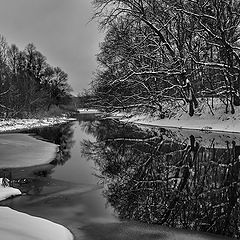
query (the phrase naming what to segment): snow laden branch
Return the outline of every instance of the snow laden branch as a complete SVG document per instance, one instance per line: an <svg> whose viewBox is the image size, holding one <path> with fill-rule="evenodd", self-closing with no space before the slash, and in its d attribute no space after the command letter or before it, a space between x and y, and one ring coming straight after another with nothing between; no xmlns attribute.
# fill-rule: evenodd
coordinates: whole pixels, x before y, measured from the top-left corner
<svg viewBox="0 0 240 240"><path fill-rule="evenodd" d="M172 76L177 76L181 74L182 73L178 71L164 70L162 71L149 71L137 72L133 72L124 77L123 78L114 80L111 84L111 85L115 85L114 84L119 82L123 82L127 81L133 77L138 76L157 76L161 75Z"/></svg>
<svg viewBox="0 0 240 240"><path fill-rule="evenodd" d="M229 65L223 63L211 62L203 62L197 61L193 58L192 58L193 60L196 64L204 66L210 68L219 69L221 70L226 69L230 70L231 69L235 70L240 71L240 68L235 66L231 68Z"/></svg>
<svg viewBox="0 0 240 240"><path fill-rule="evenodd" d="M100 48L98 56L99 68L94 81L93 96L103 106L113 109L125 109L135 105L139 111L159 111L163 114L165 102L174 99L184 99L189 106L189 115L193 115L198 104L198 98L215 91L215 96L221 95L232 106L240 89L239 85L240 57L239 47L240 37L239 31L240 15L240 4L236 1L213 1L185 1L137 0L133 1L127 0L95 0L94 4L98 10L95 16L106 28L106 37ZM222 87L226 93L217 92Z"/></svg>

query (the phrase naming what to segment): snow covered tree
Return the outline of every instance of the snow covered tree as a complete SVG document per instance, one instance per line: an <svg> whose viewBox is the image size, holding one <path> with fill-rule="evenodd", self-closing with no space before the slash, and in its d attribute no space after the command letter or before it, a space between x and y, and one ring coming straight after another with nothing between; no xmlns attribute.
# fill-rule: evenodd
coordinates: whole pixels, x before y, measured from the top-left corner
<svg viewBox="0 0 240 240"><path fill-rule="evenodd" d="M216 0L206 1L202 0L198 1L182 0L173 1L169 0L121 0L115 1L95 0L96 13L94 17L100 19L100 25L106 29L106 37L101 46L101 51L98 58L101 67L93 83L96 95L101 92L100 99L107 98L110 105L123 108L144 106L148 109L162 110L162 102L182 99L189 103L191 116L197 104L197 96L205 96L214 95L226 98L226 109L229 101L231 108L231 112L234 112L233 104L238 92L239 52L239 1L224 1ZM191 85L190 93L187 84L187 78ZM189 92L192 100L189 102Z"/></svg>

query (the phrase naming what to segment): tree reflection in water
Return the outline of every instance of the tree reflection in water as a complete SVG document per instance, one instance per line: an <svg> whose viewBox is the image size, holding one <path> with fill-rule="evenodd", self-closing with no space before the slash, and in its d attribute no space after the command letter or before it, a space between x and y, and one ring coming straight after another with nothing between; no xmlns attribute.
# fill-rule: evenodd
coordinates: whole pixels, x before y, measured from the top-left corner
<svg viewBox="0 0 240 240"><path fill-rule="evenodd" d="M73 123L68 123L57 126L54 126L41 128L27 131L35 135L39 138L40 137L51 142L56 144L59 145L58 150L58 152L54 161L52 162L53 164L62 165L69 159L71 158L71 148L72 148L74 144L73 135L74 131L72 127Z"/></svg>
<svg viewBox="0 0 240 240"><path fill-rule="evenodd" d="M58 146L58 151L54 160L50 164L46 164L38 166L15 168L0 169L0 177L6 177L10 179L11 185L20 188L25 194L36 195L40 194L43 190L44 186L49 185L49 180L54 169L55 165L62 165L71 158L71 149L74 144L73 135L74 131L72 127L73 123L63 124L54 126L41 128L27 130L23 133L28 133L33 135L34 137L57 144Z"/></svg>
<svg viewBox="0 0 240 240"><path fill-rule="evenodd" d="M129 219L158 224L164 224L169 226L215 233L238 238L240 237L240 220L238 216L240 212L239 185L239 164L240 147L236 145L235 141L224 143L225 148L216 148L214 144L207 146L195 139L194 135L182 140L174 139L170 131L162 129L141 129L137 127L115 121L106 120L96 122L90 126L85 126L88 131L94 133L97 137L97 142L83 141L83 154L94 160L100 171L100 177L105 183L104 195L106 196L108 203L112 205L121 219Z"/></svg>

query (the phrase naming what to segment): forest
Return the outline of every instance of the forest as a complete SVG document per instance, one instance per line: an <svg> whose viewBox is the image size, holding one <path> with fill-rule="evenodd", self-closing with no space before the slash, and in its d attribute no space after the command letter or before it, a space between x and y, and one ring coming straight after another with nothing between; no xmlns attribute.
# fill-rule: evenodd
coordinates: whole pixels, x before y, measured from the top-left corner
<svg viewBox="0 0 240 240"><path fill-rule="evenodd" d="M91 87L88 91L81 95L80 100L84 103L106 111L125 110L151 113L167 111L165 103L170 102L175 103L182 101L188 109L189 115L192 116L201 99L211 98L214 106L214 99L220 99L224 104L226 113L235 113L235 107L240 105L239 93L240 83L240 1L236 0L93 0L95 11L93 19L98 21L100 26L105 32L105 39L100 45L100 51L97 56L98 68L91 83Z"/></svg>
<svg viewBox="0 0 240 240"><path fill-rule="evenodd" d="M40 112L48 111L52 105L58 106L61 104L68 104L71 100L71 88L68 82L68 75L60 67L54 67L47 63L46 57L31 43L27 45L23 51L18 48L15 44L9 45L2 34L0 38L0 113L1 117L28 117Z"/></svg>

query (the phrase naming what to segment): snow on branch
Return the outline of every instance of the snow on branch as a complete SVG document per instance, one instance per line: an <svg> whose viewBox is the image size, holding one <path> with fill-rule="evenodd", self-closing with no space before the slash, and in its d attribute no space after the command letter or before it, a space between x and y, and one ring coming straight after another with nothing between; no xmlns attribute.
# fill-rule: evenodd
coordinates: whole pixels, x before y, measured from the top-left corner
<svg viewBox="0 0 240 240"><path fill-rule="evenodd" d="M208 18L214 20L216 20L216 18L210 15L201 13L202 14L193 13L195 12L188 11L182 8L175 8L176 11L179 11L184 13L188 15L194 16L200 18Z"/></svg>
<svg viewBox="0 0 240 240"><path fill-rule="evenodd" d="M230 67L229 65L221 63L211 62L202 62L196 61L192 56L193 61L197 64L204 66L209 67L220 69L233 69L239 71L240 71L240 68L239 68L235 66Z"/></svg>
<svg viewBox="0 0 240 240"><path fill-rule="evenodd" d="M124 82L128 80L130 78L134 76L152 75L165 75L170 76L179 75L182 73L179 71L163 70L161 71L146 71L138 72L134 72L121 79L117 79L112 82L111 85L115 85L113 84L120 82Z"/></svg>

